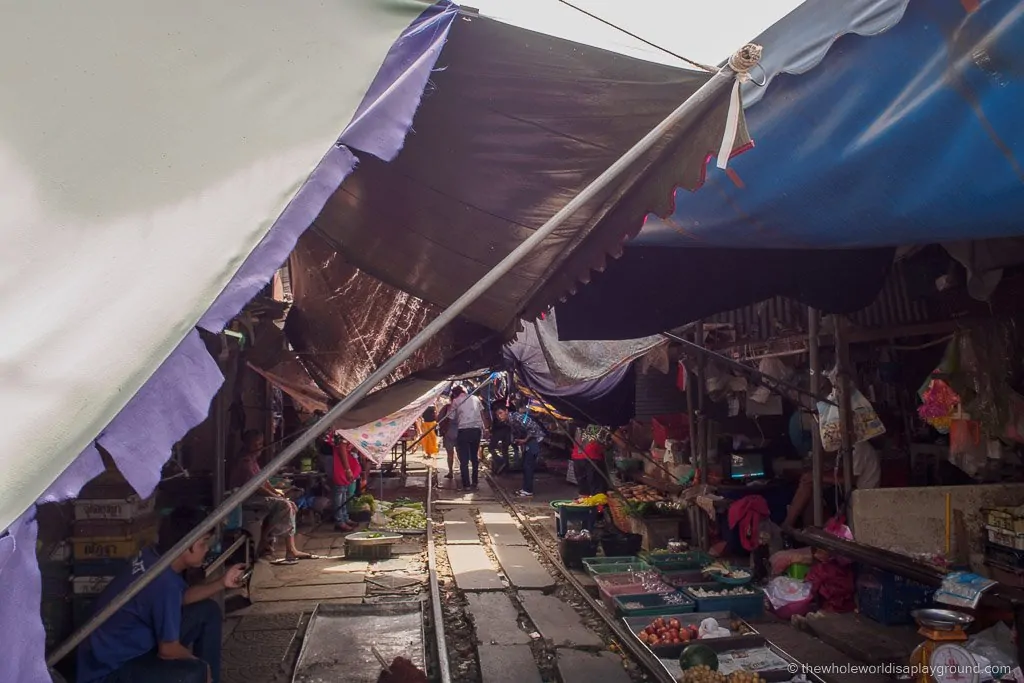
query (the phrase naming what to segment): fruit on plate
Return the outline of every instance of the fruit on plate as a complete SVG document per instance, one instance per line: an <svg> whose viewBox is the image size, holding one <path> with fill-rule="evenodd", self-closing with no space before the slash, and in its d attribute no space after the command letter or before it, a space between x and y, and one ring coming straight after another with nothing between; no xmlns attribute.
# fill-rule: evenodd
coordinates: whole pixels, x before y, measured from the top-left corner
<svg viewBox="0 0 1024 683"><path fill-rule="evenodd" d="M679 659L680 667L685 671L692 668L700 666L706 667L712 671L717 671L719 662L717 655L711 648L706 645L698 643L694 643L687 646L681 654Z"/></svg>
<svg viewBox="0 0 1024 683"><path fill-rule="evenodd" d="M652 621L650 625L638 633L638 638L644 643L651 647L664 647L673 645L684 644L697 639L698 630L695 624L682 624L678 619L658 617Z"/></svg>

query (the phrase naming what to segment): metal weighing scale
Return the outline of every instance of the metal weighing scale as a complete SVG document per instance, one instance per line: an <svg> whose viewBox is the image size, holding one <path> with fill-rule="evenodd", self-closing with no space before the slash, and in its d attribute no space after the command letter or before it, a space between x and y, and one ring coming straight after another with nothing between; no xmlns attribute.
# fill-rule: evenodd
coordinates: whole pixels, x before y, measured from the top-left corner
<svg viewBox="0 0 1024 683"><path fill-rule="evenodd" d="M978 662L971 653L957 643L968 641L968 637L963 628L973 622L973 617L957 611L938 609L922 609L913 611L912 615L919 626L919 632L926 640L915 649L910 658L910 666L929 667L917 675L915 683L979 683Z"/></svg>

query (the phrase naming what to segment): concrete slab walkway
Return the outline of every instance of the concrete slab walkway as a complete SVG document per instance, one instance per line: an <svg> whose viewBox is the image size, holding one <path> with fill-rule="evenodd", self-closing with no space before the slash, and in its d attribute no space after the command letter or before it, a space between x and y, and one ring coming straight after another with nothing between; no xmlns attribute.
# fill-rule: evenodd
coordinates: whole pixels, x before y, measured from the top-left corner
<svg viewBox="0 0 1024 683"><path fill-rule="evenodd" d="M481 520L493 544L499 546L527 546L528 543L511 515L503 510L494 510L482 509L480 512Z"/></svg>
<svg viewBox="0 0 1024 683"><path fill-rule="evenodd" d="M474 625L478 642L482 644L512 645L517 644L529 644L532 640L519 626L519 613L506 594L499 592L473 593L467 595L470 616Z"/></svg>
<svg viewBox="0 0 1024 683"><path fill-rule="evenodd" d="M493 549L503 570L514 587L524 589L547 589L555 586L555 581L548 571L542 566L529 547L495 545Z"/></svg>
<svg viewBox="0 0 1024 683"><path fill-rule="evenodd" d="M585 627L576 611L570 606L556 597L547 595L537 591L520 591L518 596L532 622L543 637L558 646L602 647L603 642L597 634Z"/></svg>
<svg viewBox="0 0 1024 683"><path fill-rule="evenodd" d="M501 590L505 587L489 557L482 546L476 545L455 545L447 547L447 554L456 585L464 591L476 591Z"/></svg>
<svg viewBox="0 0 1024 683"><path fill-rule="evenodd" d="M446 545L453 545L468 544L477 545L481 542L475 520L467 508L446 510L444 514L444 528Z"/></svg>
<svg viewBox="0 0 1024 683"><path fill-rule="evenodd" d="M623 668L620 657L610 652L603 652L595 654L568 649L557 649L557 665L561 683L592 683L597 680L603 683L630 683L630 677Z"/></svg>
<svg viewBox="0 0 1024 683"><path fill-rule="evenodd" d="M482 683L542 683L542 679L529 645L481 645L478 649Z"/></svg>

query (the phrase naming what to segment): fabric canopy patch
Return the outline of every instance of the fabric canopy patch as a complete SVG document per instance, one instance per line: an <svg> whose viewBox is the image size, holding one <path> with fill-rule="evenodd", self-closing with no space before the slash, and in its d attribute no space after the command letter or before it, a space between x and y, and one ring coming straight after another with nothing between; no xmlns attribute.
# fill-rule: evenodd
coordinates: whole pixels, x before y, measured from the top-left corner
<svg viewBox="0 0 1024 683"><path fill-rule="evenodd" d="M424 412L426 408L435 402L445 387L445 383L440 383L413 403L398 411L381 419L354 429L340 430L341 435L374 463L380 463L390 452L393 447Z"/></svg>

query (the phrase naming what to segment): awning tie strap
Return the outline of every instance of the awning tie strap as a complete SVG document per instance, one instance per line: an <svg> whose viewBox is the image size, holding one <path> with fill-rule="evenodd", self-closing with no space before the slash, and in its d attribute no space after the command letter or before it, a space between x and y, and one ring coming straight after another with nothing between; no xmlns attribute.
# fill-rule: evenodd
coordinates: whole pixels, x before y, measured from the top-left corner
<svg viewBox="0 0 1024 683"><path fill-rule="evenodd" d="M742 107L740 93L741 84L751 79L748 71L759 63L762 53L762 46L751 43L746 45L731 56L728 63L729 68L735 73L735 78L731 93L723 139L717 157L717 167L723 170L727 168L729 159L733 151L739 126L739 119L742 113Z"/></svg>

